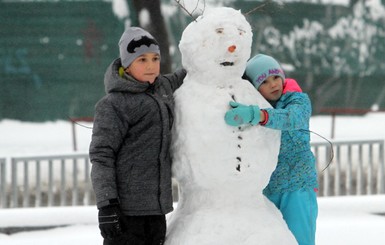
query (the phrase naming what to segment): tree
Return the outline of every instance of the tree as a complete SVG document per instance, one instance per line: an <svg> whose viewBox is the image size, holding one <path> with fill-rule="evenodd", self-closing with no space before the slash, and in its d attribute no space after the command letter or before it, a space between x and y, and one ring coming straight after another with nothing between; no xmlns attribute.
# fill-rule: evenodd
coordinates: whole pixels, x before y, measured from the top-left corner
<svg viewBox="0 0 385 245"><path fill-rule="evenodd" d="M301 25L297 25L285 33L270 24L261 31L262 41L258 51L270 53L284 63L292 65L292 69L289 73L300 80L305 91L312 96L315 112L319 111L322 107L333 104L339 107L369 108L372 104L382 102L385 92L380 93L384 87L379 79L383 73L384 67L383 58L385 54L384 46L385 40L384 16L385 10L381 9L374 5L370 6L360 0L351 10L350 14L341 17L330 27L320 20L311 20L304 18ZM383 87L378 87L379 83Z"/></svg>

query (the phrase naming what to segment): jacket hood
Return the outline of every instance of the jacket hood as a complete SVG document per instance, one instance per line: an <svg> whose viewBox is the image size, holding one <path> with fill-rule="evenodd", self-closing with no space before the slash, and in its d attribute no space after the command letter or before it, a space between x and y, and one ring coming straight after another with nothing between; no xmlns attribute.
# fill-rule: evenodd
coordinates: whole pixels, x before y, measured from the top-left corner
<svg viewBox="0 0 385 245"><path fill-rule="evenodd" d="M119 74L119 68L122 67L121 60L122 59L118 58L111 63L107 69L104 78L105 91L108 95L108 93L117 92L125 92L138 93L146 91L150 86L150 83L146 83L140 82L136 80L132 77L126 74L125 73L123 78Z"/></svg>

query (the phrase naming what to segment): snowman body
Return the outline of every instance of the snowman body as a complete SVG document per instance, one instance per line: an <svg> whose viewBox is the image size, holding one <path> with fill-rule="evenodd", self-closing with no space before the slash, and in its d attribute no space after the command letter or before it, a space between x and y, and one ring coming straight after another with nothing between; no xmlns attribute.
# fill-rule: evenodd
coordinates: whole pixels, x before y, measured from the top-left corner
<svg viewBox="0 0 385 245"><path fill-rule="evenodd" d="M262 108L272 107L249 82L241 78L251 51L252 34L250 25L239 11L224 7L209 10L195 22L193 22L185 29L179 46L182 54L182 62L188 72L183 84L175 93L175 117L172 148L173 156L173 175L179 185L179 200L176 209L169 217L166 245L214 244L227 245L255 245L296 244L295 240L284 221L280 211L261 193L276 166L280 144L280 131L258 126L246 125L239 127L232 127L225 123L224 116L231 100L241 103L258 105Z"/></svg>

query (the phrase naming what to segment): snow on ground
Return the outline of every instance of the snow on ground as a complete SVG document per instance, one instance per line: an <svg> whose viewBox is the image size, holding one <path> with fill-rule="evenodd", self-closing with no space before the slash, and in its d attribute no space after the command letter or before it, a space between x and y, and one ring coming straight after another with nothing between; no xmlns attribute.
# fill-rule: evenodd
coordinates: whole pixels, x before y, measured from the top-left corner
<svg viewBox="0 0 385 245"><path fill-rule="evenodd" d="M0 230L4 231L4 227L40 227L47 228L57 226L57 228L14 233L9 235L0 232L0 245L65 245L103 244L99 232L97 222L97 211L95 206L90 207L63 207L39 208L0 209ZM373 245L383 245L385 240L385 195L374 195L372 196L360 196L326 197L319 198L319 214L317 232L317 245L360 245L364 244ZM30 123L11 120L2 120L0 124L0 157L31 156L73 153L71 123L64 121L37 123ZM370 113L364 116L337 116L336 121L335 137L339 139L385 139L385 128L382 124L385 120L385 113ZM311 119L311 130L329 139L331 134L331 116L316 116ZM77 145L80 153L87 153L92 130L80 126L76 126ZM318 136L312 135L313 141L323 141ZM80 122L87 127L92 124Z"/></svg>
<svg viewBox="0 0 385 245"><path fill-rule="evenodd" d="M374 196L332 197L328 198L319 198L319 217L317 223L317 232L316 237L317 245L379 245L384 244L385 238L385 195L376 195Z"/></svg>
<svg viewBox="0 0 385 245"><path fill-rule="evenodd" d="M75 207L65 208L60 207L56 208L35 208L13 209L4 209L0 210L0 228L12 226L16 227L65 225L67 226L37 231L21 232L10 235L0 234L0 245L67 245L102 244L102 240L99 234L97 223L97 212L95 207ZM319 198L319 214L317 232L317 245L360 245L364 244L373 245L380 245L384 243L385 235L385 195L377 195L375 196L367 196Z"/></svg>

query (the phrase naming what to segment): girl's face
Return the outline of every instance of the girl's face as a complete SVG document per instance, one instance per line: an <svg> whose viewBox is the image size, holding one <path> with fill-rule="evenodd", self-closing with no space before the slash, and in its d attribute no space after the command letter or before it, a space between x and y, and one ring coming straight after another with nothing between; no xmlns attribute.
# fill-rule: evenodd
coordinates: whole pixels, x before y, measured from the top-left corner
<svg viewBox="0 0 385 245"><path fill-rule="evenodd" d="M141 82L148 82L152 84L160 73L160 57L158 54L154 53L146 53L142 55L141 55L134 60L130 65L130 66L125 69L125 72Z"/></svg>
<svg viewBox="0 0 385 245"><path fill-rule="evenodd" d="M258 90L265 99L272 102L276 102L281 96L283 91L283 79L279 76L270 76L259 86Z"/></svg>

